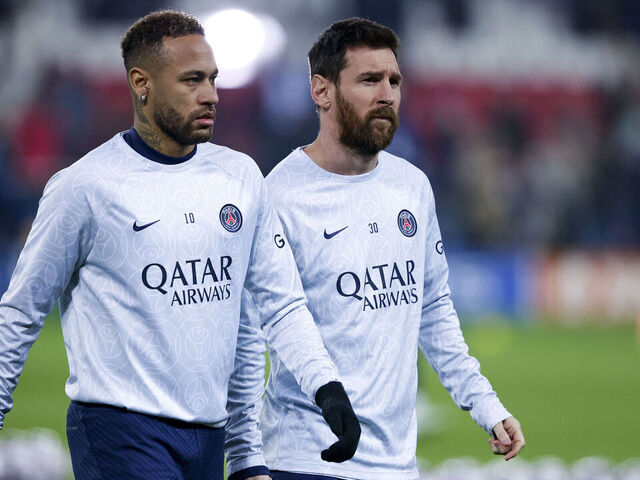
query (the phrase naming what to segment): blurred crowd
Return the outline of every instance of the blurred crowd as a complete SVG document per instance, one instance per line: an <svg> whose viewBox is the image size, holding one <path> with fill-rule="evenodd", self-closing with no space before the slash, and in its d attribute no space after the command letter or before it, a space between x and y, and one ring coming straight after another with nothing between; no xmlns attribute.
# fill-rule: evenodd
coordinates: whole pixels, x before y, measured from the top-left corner
<svg viewBox="0 0 640 480"><path fill-rule="evenodd" d="M401 128L389 151L406 157L426 172L434 187L442 229L449 244L463 247L534 248L574 246L599 247L629 247L640 243L640 91L638 85L624 84L606 89L598 86L534 85L501 86L455 80L423 81L409 76L404 84ZM33 218L42 189L49 177L119 131L130 128L132 116L128 90L123 77L103 80L76 71L64 72L52 67L44 77L38 93L23 109L3 118L0 127L0 235L5 240L20 236ZM309 100L293 112L286 112L287 95L255 85L236 90L222 90L213 141L251 154L265 174L292 149L313 140L318 121ZM289 87L306 92L304 68L290 74L300 80ZM281 81L274 72L273 82Z"/></svg>
<svg viewBox="0 0 640 480"><path fill-rule="evenodd" d="M576 246L590 248L632 248L640 243L640 81L632 72L602 82L584 75L541 80L535 74L504 80L498 71L493 77L437 72L411 64L431 56L420 54L420 46L401 27L401 17L410 25L409 7L421 32L437 30L420 25L433 16L425 6L443 5L450 43L455 46L460 32L473 31L473 6L492 6L500 15L483 10L485 17L502 16L501 23L516 31L515 21L535 15L520 15L522 6L550 5L554 2L479 2L472 0L413 2L406 0L404 18L400 9L387 7L378 19L399 29L408 61L400 59L404 75L401 126L390 149L426 171L434 188L443 235L450 247L468 249L533 250ZM132 125L131 104L123 70L101 72L54 60L37 65L37 81L29 74L17 81L31 82L28 98L12 103L0 116L0 245L21 245L48 177L117 133ZM318 122L308 92L308 79L304 55L298 52L267 68L252 83L244 88L221 90L213 141L250 154L266 173L295 147L313 141ZM602 2L562 2L566 11L577 8L571 39L597 29L596 18L610 19L625 18L622 6L633 6L633 2L617 0L618 17L595 15ZM325 2L326 23L333 17L370 13L372 3L353 1L350 9L338 2ZM526 28L540 32L532 43L542 44L552 36L538 19ZM476 20L477 38L486 38L482 30L495 31ZM95 9L108 4L95 0L87 3ZM461 54L472 58L475 54L465 45ZM454 54L441 52L441 65ZM636 37L631 57L640 54ZM0 4L16 6L20 3L3 0ZM562 68L562 58L549 68ZM274 2L287 12L285 1ZM623 42L619 49L629 49L630 42ZM513 19L505 17L511 5ZM317 11L321 3L309 2Z"/></svg>
<svg viewBox="0 0 640 480"><path fill-rule="evenodd" d="M416 110L413 115L419 146L416 158L432 181L440 211L439 217L449 238L465 247L543 248L576 246L587 247L630 247L640 242L640 89L634 85L621 85L608 89L592 86L570 86L561 84L540 86L523 84L506 88L487 85L457 85L449 83L434 86L419 85L409 100L408 110Z"/></svg>

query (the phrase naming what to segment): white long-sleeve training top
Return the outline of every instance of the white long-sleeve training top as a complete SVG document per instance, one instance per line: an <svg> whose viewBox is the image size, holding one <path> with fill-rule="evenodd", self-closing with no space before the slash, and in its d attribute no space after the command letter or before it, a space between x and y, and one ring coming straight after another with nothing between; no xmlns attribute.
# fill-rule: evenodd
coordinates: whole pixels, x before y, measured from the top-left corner
<svg viewBox="0 0 640 480"><path fill-rule="evenodd" d="M45 188L38 212L8 288L0 301L0 424L12 406L12 394L30 348L55 302L59 298L63 334L71 371L64 391L73 400L121 406L138 412L219 426L226 424L227 385L234 363L242 287L251 293L260 309L262 327L310 399L321 385L338 378L308 310L289 244L278 243L283 230L266 192L264 180L255 163L246 155L210 143L200 144L192 157L179 164L161 164L135 152L120 133L69 167L54 175Z"/></svg>
<svg viewBox="0 0 640 480"><path fill-rule="evenodd" d="M431 187L425 174L404 160L382 151L375 169L366 174L350 176L333 174L319 167L299 147L285 159L267 176L267 184L297 263L310 308L331 357L335 363L363 430L355 457L339 465L322 461L319 453L336 440L317 408L297 386L295 378L278 352L270 350L271 368L261 419L264 460L271 469L324 475L346 479L417 480L415 403L417 387L417 353L420 348L457 405L489 433L497 423L510 416L480 370L477 360L469 355L450 296L447 265ZM261 461L256 409L245 407L241 422L233 418L228 430L228 457L231 472ZM244 353L236 367L248 393L251 382L259 391L262 385L258 353L265 347L254 334L260 313L247 306L241 325L238 349ZM245 393L244 397L255 403L260 395ZM236 410L241 410L242 398L234 397Z"/></svg>

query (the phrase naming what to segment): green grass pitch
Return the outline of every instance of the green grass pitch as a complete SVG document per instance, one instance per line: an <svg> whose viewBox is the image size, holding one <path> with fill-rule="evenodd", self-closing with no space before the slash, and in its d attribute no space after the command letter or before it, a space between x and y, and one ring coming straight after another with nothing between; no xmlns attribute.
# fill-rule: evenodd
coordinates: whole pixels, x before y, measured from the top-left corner
<svg viewBox="0 0 640 480"><path fill-rule="evenodd" d="M521 422L527 443L522 458L532 460L546 456L555 456L569 462L588 456L603 456L616 463L639 456L640 416L634 413L640 393L640 352L636 335L632 326L611 328L595 327L570 327L530 325L522 326L497 325L487 326L476 325L463 328L470 351L480 361L483 373L489 378L504 404ZM452 457L469 456L484 460L492 457L487 441L487 434L473 423L468 414L457 409L433 372L425 362L420 364L421 386L426 387L431 399L441 409L443 428L439 434L419 437L417 454L433 465Z"/></svg>
<svg viewBox="0 0 640 480"><path fill-rule="evenodd" d="M632 326L610 328L592 327L573 328L530 324L475 324L462 327L471 351L480 361L483 370L507 407L522 423L527 442L522 458L532 460L545 456L555 456L569 462L586 456L599 455L616 462L639 456L640 420L637 409L640 392L640 353L637 336ZM31 352L15 393L15 407L6 418L5 429L26 429L32 427L45 427L56 431L65 440L65 419L68 400L64 393L64 384L67 374L67 362L57 315L52 314ZM431 403L435 405L441 427L438 431L419 435L418 456L431 465L436 465L447 458L468 456L485 461L493 459L485 432L475 425L467 412L459 411L422 357L420 363L420 386L427 391Z"/></svg>

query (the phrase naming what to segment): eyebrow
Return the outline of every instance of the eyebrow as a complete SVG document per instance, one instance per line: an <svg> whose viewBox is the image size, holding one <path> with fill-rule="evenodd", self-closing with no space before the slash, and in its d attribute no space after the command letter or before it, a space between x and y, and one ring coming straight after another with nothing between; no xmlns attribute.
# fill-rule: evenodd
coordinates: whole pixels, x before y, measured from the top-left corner
<svg viewBox="0 0 640 480"><path fill-rule="evenodd" d="M207 77L206 73L204 71L198 70L191 70L189 71L183 72L178 76L181 78L185 78L190 76L194 76L199 78L203 78ZM218 68L215 71L211 73L208 77L217 77L219 72Z"/></svg>
<svg viewBox="0 0 640 480"><path fill-rule="evenodd" d="M358 75L357 79L360 80L370 76L373 77L379 78L384 76L384 71L367 71L369 72L364 72L359 75ZM402 79L402 74L395 72L393 72L389 75L390 79L400 82Z"/></svg>

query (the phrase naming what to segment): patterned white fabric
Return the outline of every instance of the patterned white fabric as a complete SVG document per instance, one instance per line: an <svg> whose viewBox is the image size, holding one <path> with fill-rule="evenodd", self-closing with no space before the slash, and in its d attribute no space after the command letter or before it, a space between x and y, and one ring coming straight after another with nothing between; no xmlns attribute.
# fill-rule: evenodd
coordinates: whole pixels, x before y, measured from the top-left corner
<svg viewBox="0 0 640 480"><path fill-rule="evenodd" d="M261 419L265 461L271 469L327 475L346 479L417 480L415 403L417 386L417 352L419 346L458 406L467 411L480 426L490 433L494 425L510 416L481 372L478 363L468 352L450 296L447 265L437 219L432 191L426 176L411 164L386 152L380 152L378 166L367 174L352 176L335 175L320 168L299 148L282 161L267 178L267 183L296 260L310 308L331 357L336 364L363 431L355 457L342 464L322 462L319 452L336 440L317 408L301 391L279 354L271 350L271 369ZM259 441L257 421L236 425L232 415L231 429L245 429L246 442L233 445L229 457L241 463L245 447L247 458L253 455L251 440ZM249 308L241 323L241 341L245 350L259 351L262 346L250 332L258 314ZM245 373L258 370L255 364L245 366ZM260 389L260 377L254 373L253 382Z"/></svg>
<svg viewBox="0 0 640 480"><path fill-rule="evenodd" d="M72 165L53 176L46 187L36 217L9 286L0 303L0 421L12 406L12 393L29 351L56 299L60 299L61 319L70 372L65 391L72 400L109 404L144 413L219 426L225 425L228 381L233 368L242 291L245 286L260 307L262 327L312 399L318 387L338 377L308 311L290 246L279 246L273 236L282 234L282 228L267 196L263 177L254 162L247 156L219 145L201 144L192 158L175 166L155 162L137 154L119 134Z"/></svg>

